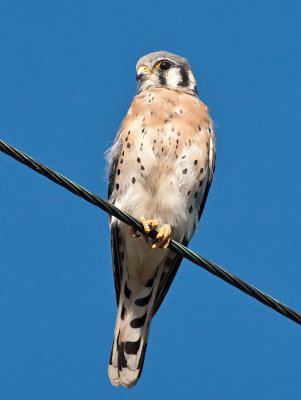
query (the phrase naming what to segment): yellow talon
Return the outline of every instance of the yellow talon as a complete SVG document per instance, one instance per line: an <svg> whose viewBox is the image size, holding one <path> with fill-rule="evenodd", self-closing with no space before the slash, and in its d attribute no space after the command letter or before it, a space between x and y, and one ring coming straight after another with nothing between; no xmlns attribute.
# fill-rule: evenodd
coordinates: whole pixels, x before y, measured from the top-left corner
<svg viewBox="0 0 301 400"><path fill-rule="evenodd" d="M132 238L136 238L140 236L141 235L140 232L138 232L135 228L131 227L130 232L130 234Z"/></svg>
<svg viewBox="0 0 301 400"><path fill-rule="evenodd" d="M158 233L152 246L152 249L155 250L158 248L160 248L164 250L168 248L171 238L171 226L168 224L164 224L163 226L159 228ZM155 219L146 220L146 218L142 216L139 219L143 226L146 237L150 232L152 228L156 228L159 224L159 220ZM131 228L130 234L134 238L138 237L137 229ZM145 239L148 240L148 238Z"/></svg>
<svg viewBox="0 0 301 400"><path fill-rule="evenodd" d="M154 219L146 220L145 217L140 217L139 220L142 223L145 233L148 234L150 233L151 228L155 228L159 225L159 221L156 219Z"/></svg>
<svg viewBox="0 0 301 400"><path fill-rule="evenodd" d="M138 219L142 224L146 235L150 234L151 228L156 228L159 224L158 220L154 219L146 220L145 217L142 217ZM131 237L135 238L140 236L135 228L131 228L130 232L131 236Z"/></svg>
<svg viewBox="0 0 301 400"><path fill-rule="evenodd" d="M159 247L163 249L164 250L168 248L170 242L171 236L171 227L169 224L165 224L160 228L156 237L155 242L152 246L152 249L155 250Z"/></svg>

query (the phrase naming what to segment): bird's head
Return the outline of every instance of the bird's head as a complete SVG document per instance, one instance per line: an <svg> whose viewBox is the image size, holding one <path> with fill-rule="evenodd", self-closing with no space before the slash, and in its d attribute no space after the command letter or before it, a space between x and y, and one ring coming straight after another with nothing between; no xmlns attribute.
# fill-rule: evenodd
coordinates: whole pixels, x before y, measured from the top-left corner
<svg viewBox="0 0 301 400"><path fill-rule="evenodd" d="M150 53L142 57L138 62L136 68L136 74L138 85L138 91L141 92L153 87L161 87L186 92L193 95L197 95L196 81L194 77L191 69L186 59L174 54L164 51L159 51Z"/></svg>

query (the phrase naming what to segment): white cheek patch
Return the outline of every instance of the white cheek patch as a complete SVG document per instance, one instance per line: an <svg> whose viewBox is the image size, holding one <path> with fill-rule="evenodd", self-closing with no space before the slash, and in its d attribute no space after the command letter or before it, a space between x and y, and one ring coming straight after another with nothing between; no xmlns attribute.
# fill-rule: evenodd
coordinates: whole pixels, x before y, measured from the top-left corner
<svg viewBox="0 0 301 400"><path fill-rule="evenodd" d="M166 79L166 86L171 89L177 89L178 87L178 85L181 81L181 77L179 68L172 68L168 71Z"/></svg>
<svg viewBox="0 0 301 400"><path fill-rule="evenodd" d="M189 87L193 90L194 90L196 83L196 81L193 75L191 70L189 70L188 73L189 83Z"/></svg>

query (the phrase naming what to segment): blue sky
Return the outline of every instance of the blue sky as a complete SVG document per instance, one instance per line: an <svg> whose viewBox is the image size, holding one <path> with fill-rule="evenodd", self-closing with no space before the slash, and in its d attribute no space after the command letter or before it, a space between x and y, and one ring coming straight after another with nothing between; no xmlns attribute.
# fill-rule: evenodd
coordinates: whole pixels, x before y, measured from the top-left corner
<svg viewBox="0 0 301 400"><path fill-rule="evenodd" d="M166 3L131 1L127 2L73 1L12 1L0 4L1 61L0 66L0 124L1 138L103 197L106 193L104 152L112 143L119 125L135 93L135 65L138 58L151 51L167 50L188 58L197 79L200 97L209 107L216 125L217 147L217 166L214 180L199 230L190 244L191 248L295 309L301 311L300 224L301 187L300 150L301 103L300 86L300 1L193 1ZM112 387L107 377L107 367L112 341L116 309L111 266L108 223L106 214L0 153L1 212L0 217L0 398L5 400L118 399L191 398L236 400L300 398L300 327L213 276L188 262L184 262L165 301L153 322L143 374L137 386L131 390Z"/></svg>

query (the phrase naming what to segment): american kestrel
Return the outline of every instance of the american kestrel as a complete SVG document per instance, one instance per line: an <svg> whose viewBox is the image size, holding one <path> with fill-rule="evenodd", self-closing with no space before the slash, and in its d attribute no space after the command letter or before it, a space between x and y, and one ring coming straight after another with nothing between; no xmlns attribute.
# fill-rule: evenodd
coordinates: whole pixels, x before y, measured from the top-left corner
<svg viewBox="0 0 301 400"><path fill-rule="evenodd" d="M167 248L171 238L187 246L197 226L199 219L203 211L215 169L215 140L213 126L208 109L197 96L196 80L186 59L165 51L149 53L139 60L136 67L136 73L138 84L138 94L134 99L119 129L115 141L108 154L109 170L109 200L119 208L140 219L146 232L142 236L112 216L110 220L113 270L118 311L114 337L108 372L112 385L130 387L135 385L141 375L151 322L167 293L183 258ZM151 229L158 228L157 239L151 243L146 238Z"/></svg>

